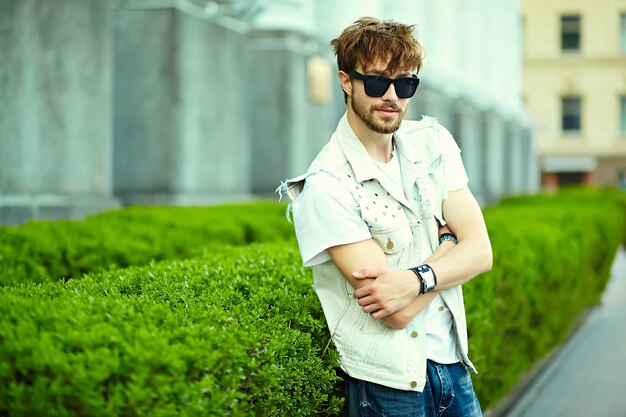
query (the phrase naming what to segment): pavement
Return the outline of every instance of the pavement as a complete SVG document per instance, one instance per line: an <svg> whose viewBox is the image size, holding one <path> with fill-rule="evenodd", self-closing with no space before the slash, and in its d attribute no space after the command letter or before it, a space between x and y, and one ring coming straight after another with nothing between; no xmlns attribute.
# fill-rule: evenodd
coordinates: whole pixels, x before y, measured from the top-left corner
<svg viewBox="0 0 626 417"><path fill-rule="evenodd" d="M600 305L591 311L565 344L546 360L539 371L527 379L526 386L506 401L507 404L486 415L506 417L626 417L626 251L620 247L611 270L611 276Z"/></svg>

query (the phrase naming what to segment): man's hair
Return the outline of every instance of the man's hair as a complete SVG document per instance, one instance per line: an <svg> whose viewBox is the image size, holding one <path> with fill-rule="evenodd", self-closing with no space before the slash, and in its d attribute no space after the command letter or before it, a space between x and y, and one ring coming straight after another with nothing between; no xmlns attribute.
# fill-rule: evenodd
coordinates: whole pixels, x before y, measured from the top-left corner
<svg viewBox="0 0 626 417"><path fill-rule="evenodd" d="M414 35L414 25L407 25L392 21L384 21L371 17L362 17L348 27L336 38L330 42L337 57L338 69L348 73L359 65L363 68L377 60L388 61L386 72L392 73L398 70L419 70L422 65L424 51Z"/></svg>

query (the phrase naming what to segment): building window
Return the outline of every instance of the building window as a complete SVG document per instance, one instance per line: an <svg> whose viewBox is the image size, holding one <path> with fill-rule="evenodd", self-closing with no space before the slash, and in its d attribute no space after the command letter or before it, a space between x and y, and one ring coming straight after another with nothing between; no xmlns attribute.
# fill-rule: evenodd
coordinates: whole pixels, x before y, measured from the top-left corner
<svg viewBox="0 0 626 417"><path fill-rule="evenodd" d="M563 132L580 132L581 128L581 101L580 97L563 97L562 100L562 128Z"/></svg>
<svg viewBox="0 0 626 417"><path fill-rule="evenodd" d="M620 114L621 124L621 132L622 136L626 136L626 96L622 96L621 99L621 110Z"/></svg>
<svg viewBox="0 0 626 417"><path fill-rule="evenodd" d="M561 46L563 52L576 52L580 51L580 16L573 16L561 16Z"/></svg>
<svg viewBox="0 0 626 417"><path fill-rule="evenodd" d="M560 187L578 185L584 184L588 183L588 173L584 172L561 172L557 174L558 184Z"/></svg>
<svg viewBox="0 0 626 417"><path fill-rule="evenodd" d="M621 16L620 35L621 51L622 53L626 53L626 13L622 13Z"/></svg>

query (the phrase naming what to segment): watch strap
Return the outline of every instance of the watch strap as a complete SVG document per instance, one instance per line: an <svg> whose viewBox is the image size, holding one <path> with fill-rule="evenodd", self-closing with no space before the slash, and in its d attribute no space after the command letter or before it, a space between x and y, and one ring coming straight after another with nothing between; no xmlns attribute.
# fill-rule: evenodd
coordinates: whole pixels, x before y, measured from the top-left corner
<svg viewBox="0 0 626 417"><path fill-rule="evenodd" d="M424 264L417 267L411 268L409 269L414 272L420 281L420 294L426 294L431 291L435 289L437 285L437 278L435 273L431 266L427 264Z"/></svg>

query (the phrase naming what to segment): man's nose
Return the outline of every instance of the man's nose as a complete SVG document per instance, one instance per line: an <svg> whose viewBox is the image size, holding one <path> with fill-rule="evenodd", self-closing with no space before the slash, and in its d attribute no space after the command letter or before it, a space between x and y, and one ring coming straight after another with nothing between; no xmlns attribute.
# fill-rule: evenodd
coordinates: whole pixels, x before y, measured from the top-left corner
<svg viewBox="0 0 626 417"><path fill-rule="evenodd" d="M397 101L399 98L396 93L394 83L390 83L389 87L388 88L382 98L385 101Z"/></svg>

